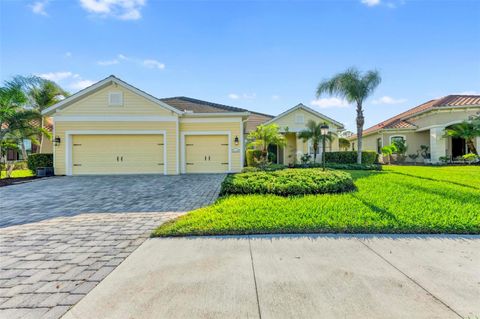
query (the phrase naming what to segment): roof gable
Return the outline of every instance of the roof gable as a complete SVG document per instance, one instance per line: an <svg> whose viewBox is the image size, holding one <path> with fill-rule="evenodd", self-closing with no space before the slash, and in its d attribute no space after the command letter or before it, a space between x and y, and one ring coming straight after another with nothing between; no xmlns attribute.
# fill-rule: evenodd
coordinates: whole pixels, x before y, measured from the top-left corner
<svg viewBox="0 0 480 319"><path fill-rule="evenodd" d="M265 124L269 124L275 122L280 119L298 110L303 110L309 113L326 121L330 122L343 129L344 125L340 122L336 121L329 117L306 106L301 103L297 105L280 114L272 119L266 122Z"/></svg>
<svg viewBox="0 0 480 319"><path fill-rule="evenodd" d="M78 92L48 108L41 112L44 115L52 115L55 111L60 110L69 106L76 102L81 100L85 97L111 85L114 84L121 86L123 88L141 96L146 99L152 102L159 107L173 112L179 114L184 113L173 107L145 92L127 83L112 75Z"/></svg>
<svg viewBox="0 0 480 319"><path fill-rule="evenodd" d="M200 100L182 96L177 97L165 98L159 99L163 102L173 107L182 112L205 113L234 113L238 112L240 113L244 113L248 112L248 110L231 106Z"/></svg>

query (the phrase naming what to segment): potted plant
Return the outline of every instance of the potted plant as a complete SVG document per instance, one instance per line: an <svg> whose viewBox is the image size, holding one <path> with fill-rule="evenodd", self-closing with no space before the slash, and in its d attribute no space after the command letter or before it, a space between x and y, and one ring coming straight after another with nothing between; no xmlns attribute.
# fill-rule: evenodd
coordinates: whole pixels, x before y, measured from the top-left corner
<svg viewBox="0 0 480 319"><path fill-rule="evenodd" d="M408 155L408 157L412 160L415 165L417 160L417 159L419 156L418 150L417 153L411 154Z"/></svg>
<svg viewBox="0 0 480 319"><path fill-rule="evenodd" d="M429 150L429 146L427 145L421 145L420 148L420 155L421 155L423 159L425 164L427 164L431 163L431 159L430 157L431 155Z"/></svg>

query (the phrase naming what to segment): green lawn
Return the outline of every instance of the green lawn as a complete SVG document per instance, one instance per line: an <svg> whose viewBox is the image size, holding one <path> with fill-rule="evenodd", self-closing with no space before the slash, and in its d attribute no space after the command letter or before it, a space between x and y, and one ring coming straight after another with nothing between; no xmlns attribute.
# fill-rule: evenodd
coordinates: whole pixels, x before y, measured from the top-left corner
<svg viewBox="0 0 480 319"><path fill-rule="evenodd" d="M386 166L383 171L351 171L358 190L350 193L300 196L296 197L281 197L273 195L238 195L220 199L211 206L196 210L176 220L163 225L154 231L153 236L215 235L224 234L298 233L340 232L345 233L443 233L480 234L480 166L431 167L413 166Z"/></svg>
<svg viewBox="0 0 480 319"><path fill-rule="evenodd" d="M14 170L11 175L12 178L16 178L27 177L33 176L32 172L28 169L23 169L25 170ZM1 171L1 175L0 176L2 178L6 178L5 171Z"/></svg>

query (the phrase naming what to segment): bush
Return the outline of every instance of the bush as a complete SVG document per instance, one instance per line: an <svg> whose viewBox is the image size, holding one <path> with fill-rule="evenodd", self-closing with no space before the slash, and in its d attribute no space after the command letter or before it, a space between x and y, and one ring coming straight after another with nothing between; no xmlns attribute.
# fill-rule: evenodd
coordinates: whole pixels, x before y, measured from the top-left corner
<svg viewBox="0 0 480 319"><path fill-rule="evenodd" d="M229 175L222 184L221 195L236 194L273 194L283 196L313 194L336 193L351 191L355 188L352 178L348 173L340 171L330 171L332 170L323 171L319 169L286 169L269 172L261 171L235 174Z"/></svg>
<svg viewBox="0 0 480 319"><path fill-rule="evenodd" d="M383 167L379 164L348 164L330 163L326 163L324 167L332 169L349 170L374 170L381 171ZM306 164L298 164L293 167L297 168L321 168L324 166L320 163L308 163Z"/></svg>
<svg viewBox="0 0 480 319"><path fill-rule="evenodd" d="M262 152L261 150L253 149L248 149L247 148L246 153L247 166L252 167L256 167L261 160Z"/></svg>
<svg viewBox="0 0 480 319"><path fill-rule="evenodd" d="M268 164L270 165L255 167L247 167L243 168L242 172L245 173L249 172L268 171L273 171L285 169L288 168L284 165L280 164Z"/></svg>
<svg viewBox="0 0 480 319"><path fill-rule="evenodd" d="M336 152L325 152L325 161L328 163L351 164L355 164L357 161L357 151L340 151ZM362 164L373 164L378 162L378 154L374 151L362 151Z"/></svg>
<svg viewBox="0 0 480 319"><path fill-rule="evenodd" d="M32 174L36 174L37 168L46 167L53 167L53 154L32 154L28 157L28 163L27 161L28 168L34 173Z"/></svg>
<svg viewBox="0 0 480 319"><path fill-rule="evenodd" d="M14 170L24 170L28 169L27 162L25 161L15 161L14 164Z"/></svg>

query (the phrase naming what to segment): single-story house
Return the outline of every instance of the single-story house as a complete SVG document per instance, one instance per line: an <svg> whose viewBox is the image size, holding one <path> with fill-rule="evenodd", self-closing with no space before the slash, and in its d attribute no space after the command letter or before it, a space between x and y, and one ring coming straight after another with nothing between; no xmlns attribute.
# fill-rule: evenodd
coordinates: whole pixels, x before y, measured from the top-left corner
<svg viewBox="0 0 480 319"><path fill-rule="evenodd" d="M259 113L252 112L247 123L246 134L255 129L260 124L271 124L276 123L279 127L279 131L285 136L286 144L283 148L271 145L269 151L276 154L276 163L285 165L297 163L301 161L301 157L305 154L309 154L313 157L314 150L311 141L304 141L298 138L298 133L306 128L306 124L310 119L318 123L326 123L329 127L329 131L333 133L333 141L327 142L325 152L339 151L338 133L344 130L344 125L327 116L316 111L300 103L277 116L273 116ZM319 145L317 152L317 161L321 161L322 149L323 145Z"/></svg>
<svg viewBox="0 0 480 319"><path fill-rule="evenodd" d="M400 139L404 140L408 148L406 154L414 154L420 151L422 145L428 145L432 163L438 163L440 157L448 157L453 159L469 152L465 139L459 138L444 137L445 129L455 124L471 119L471 117L480 115L480 95L449 95L442 98L431 100L377 124L363 131L363 150L375 150L380 155L382 147L390 144L395 140ZM349 138L351 142L352 151L356 148L357 144L356 134ZM476 148L480 148L480 137L476 137ZM407 162L412 160L407 158Z"/></svg>
<svg viewBox="0 0 480 319"><path fill-rule="evenodd" d="M239 172L244 167L245 136L258 125L262 123L277 123L287 138L287 147L276 150L279 163L292 163L311 148L308 144L298 140L295 133L304 128L307 121L311 119L328 123L334 133L343 129L343 125L301 104L275 117L238 108L185 97L176 97L159 99L131 85L112 75L44 110L42 114L53 122L53 150L55 174L60 175L104 174L165 174ZM327 150L338 150L338 141L328 144Z"/></svg>

